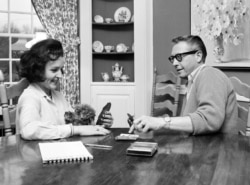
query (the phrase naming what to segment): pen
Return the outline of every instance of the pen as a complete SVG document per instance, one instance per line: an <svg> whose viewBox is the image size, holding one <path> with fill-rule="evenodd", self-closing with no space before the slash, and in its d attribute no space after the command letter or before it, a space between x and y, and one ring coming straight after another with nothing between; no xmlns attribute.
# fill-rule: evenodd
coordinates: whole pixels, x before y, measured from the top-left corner
<svg viewBox="0 0 250 185"><path fill-rule="evenodd" d="M130 128L128 132L130 135L134 130L134 123Z"/></svg>
<svg viewBox="0 0 250 185"><path fill-rule="evenodd" d="M113 146L105 145L91 144L85 144L86 146L93 147L102 148L107 149L111 149L112 147Z"/></svg>

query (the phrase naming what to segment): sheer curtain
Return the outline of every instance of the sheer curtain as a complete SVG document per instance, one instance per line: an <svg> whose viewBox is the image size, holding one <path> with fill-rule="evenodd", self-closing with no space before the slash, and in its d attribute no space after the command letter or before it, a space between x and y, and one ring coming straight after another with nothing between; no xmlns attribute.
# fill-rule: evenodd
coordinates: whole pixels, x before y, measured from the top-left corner
<svg viewBox="0 0 250 185"><path fill-rule="evenodd" d="M60 89L63 93L72 106L79 103L80 99L79 86L79 56L78 49L80 42L78 35L78 0L31 0L34 8L39 18L47 33L50 37L58 40L62 42L65 54L66 62L64 69L64 74L60 85Z"/></svg>

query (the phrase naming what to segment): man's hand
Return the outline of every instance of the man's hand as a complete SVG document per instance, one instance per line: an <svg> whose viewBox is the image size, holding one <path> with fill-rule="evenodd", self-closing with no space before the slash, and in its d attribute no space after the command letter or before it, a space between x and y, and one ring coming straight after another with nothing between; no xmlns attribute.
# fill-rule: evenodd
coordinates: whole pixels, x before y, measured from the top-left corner
<svg viewBox="0 0 250 185"><path fill-rule="evenodd" d="M158 130L164 127L166 123L165 122L163 118L154 117L146 116L142 116L134 120L133 124L134 125L130 128L129 133L132 133L134 129L140 132L147 132L151 130Z"/></svg>

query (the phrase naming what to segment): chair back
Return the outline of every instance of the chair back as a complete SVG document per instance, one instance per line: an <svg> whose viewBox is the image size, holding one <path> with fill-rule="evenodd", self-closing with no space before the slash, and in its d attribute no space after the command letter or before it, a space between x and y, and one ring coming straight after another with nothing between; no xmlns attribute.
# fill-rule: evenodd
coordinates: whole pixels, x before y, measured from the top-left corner
<svg viewBox="0 0 250 185"><path fill-rule="evenodd" d="M25 88L29 85L29 81L28 83L27 79L23 78L18 82L8 86L5 83L4 85L4 80L2 71L0 69L0 99L2 111L3 121L3 126L4 134L5 136L12 135L12 130L13 126L15 128L16 108L15 106L10 106L9 103L11 99L15 98L20 96Z"/></svg>
<svg viewBox="0 0 250 185"><path fill-rule="evenodd" d="M181 88L181 80L177 75L172 72L170 72L166 74L157 74L157 70L155 68L154 70L153 85L152 94L151 115L152 116L157 117L169 115L170 116L176 116L179 103L179 98L182 91Z"/></svg>
<svg viewBox="0 0 250 185"><path fill-rule="evenodd" d="M233 86L236 93L236 97L238 104L238 115L239 119L243 120L246 125L246 130L244 131L240 131L239 133L246 136L250 136L250 87L248 84L244 83L236 77L230 77L230 80ZM246 103L247 105L247 107L240 105L240 102Z"/></svg>

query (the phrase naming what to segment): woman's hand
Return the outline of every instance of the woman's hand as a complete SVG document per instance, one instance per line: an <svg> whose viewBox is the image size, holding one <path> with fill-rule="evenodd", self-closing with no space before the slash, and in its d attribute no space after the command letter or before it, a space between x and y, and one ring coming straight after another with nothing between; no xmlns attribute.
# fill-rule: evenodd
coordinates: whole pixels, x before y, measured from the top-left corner
<svg viewBox="0 0 250 185"><path fill-rule="evenodd" d="M113 118L111 112L108 111L107 110L101 119L103 123L104 128L110 128L112 126L113 122Z"/></svg>
<svg viewBox="0 0 250 185"><path fill-rule="evenodd" d="M73 135L89 136L92 135L106 135L110 133L110 131L106 129L102 126L96 125L82 125L80 126L73 126Z"/></svg>

